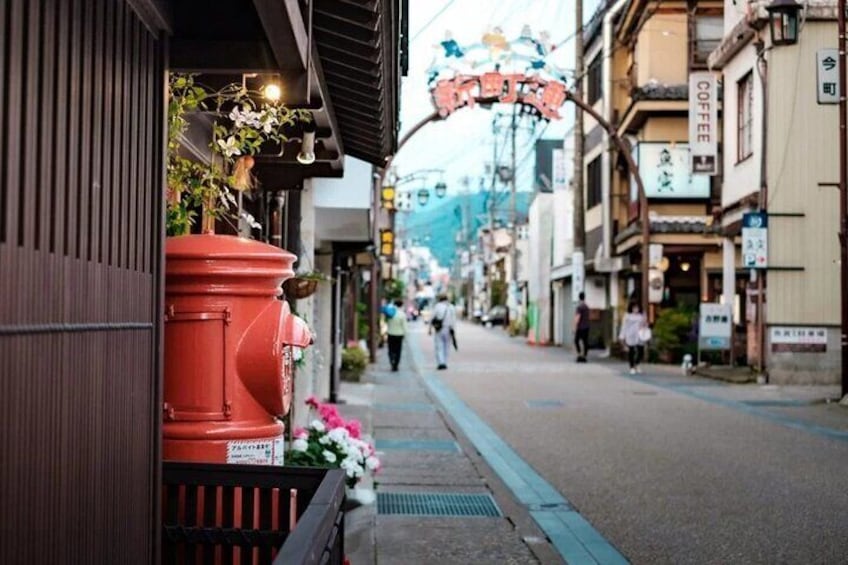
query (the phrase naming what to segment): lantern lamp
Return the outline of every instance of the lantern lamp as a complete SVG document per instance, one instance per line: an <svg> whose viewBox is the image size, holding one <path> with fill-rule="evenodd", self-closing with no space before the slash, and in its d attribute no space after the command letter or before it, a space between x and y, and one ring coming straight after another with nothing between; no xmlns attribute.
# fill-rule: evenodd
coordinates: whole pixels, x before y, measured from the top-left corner
<svg viewBox="0 0 848 565"><path fill-rule="evenodd" d="M436 184L434 189L435 193L438 198L444 198L446 194L447 190L447 186L444 181L440 181L436 183Z"/></svg>
<svg viewBox="0 0 848 565"><path fill-rule="evenodd" d="M421 188L417 193L418 201L419 205L426 206L429 200L430 196L429 190L425 188Z"/></svg>
<svg viewBox="0 0 848 565"><path fill-rule="evenodd" d="M793 0L774 0L765 8L769 15L769 21L772 44L776 46L781 45L792 45L796 43L798 39L798 25L799 15L802 5Z"/></svg>

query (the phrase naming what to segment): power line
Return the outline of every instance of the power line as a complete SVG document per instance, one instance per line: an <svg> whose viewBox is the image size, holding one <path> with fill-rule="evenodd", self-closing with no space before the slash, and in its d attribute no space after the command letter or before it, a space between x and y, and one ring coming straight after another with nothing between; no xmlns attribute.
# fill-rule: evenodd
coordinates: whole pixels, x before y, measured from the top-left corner
<svg viewBox="0 0 848 565"><path fill-rule="evenodd" d="M432 23L436 20L453 4L455 0L448 0L444 6L429 20L417 31L415 35L411 38L410 43L415 41Z"/></svg>

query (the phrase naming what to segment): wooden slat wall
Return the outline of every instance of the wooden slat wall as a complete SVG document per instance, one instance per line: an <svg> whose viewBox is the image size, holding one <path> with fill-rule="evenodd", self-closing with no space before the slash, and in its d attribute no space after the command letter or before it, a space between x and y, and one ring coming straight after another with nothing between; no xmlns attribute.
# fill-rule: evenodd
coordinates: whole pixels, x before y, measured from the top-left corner
<svg viewBox="0 0 848 565"><path fill-rule="evenodd" d="M160 417L157 355L160 323L158 301L162 232L161 218L165 43L148 31L125 0L3 0L0 4L0 234L0 512L0 563L153 563L157 558Z"/></svg>

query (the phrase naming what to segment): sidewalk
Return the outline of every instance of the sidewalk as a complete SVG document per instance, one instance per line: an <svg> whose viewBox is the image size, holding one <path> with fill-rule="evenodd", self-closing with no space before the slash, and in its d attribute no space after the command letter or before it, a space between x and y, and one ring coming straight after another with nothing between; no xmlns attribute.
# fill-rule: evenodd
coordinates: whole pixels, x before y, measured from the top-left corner
<svg viewBox="0 0 848 565"><path fill-rule="evenodd" d="M375 480L377 499L374 503L357 507L346 515L345 551L352 565L466 564L473 563L563 563L524 507L519 506L503 484L428 392L413 361L413 356L408 343L404 347L400 371L390 372L385 348L378 351L378 363L369 368L361 383L343 383L339 395L346 402L338 407L343 416L361 419L364 432L373 436L383 465Z"/></svg>

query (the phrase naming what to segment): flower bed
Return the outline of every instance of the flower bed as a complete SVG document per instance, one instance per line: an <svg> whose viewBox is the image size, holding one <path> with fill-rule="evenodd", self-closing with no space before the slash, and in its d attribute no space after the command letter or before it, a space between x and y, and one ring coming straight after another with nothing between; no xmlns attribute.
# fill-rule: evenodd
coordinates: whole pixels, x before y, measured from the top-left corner
<svg viewBox="0 0 848 565"><path fill-rule="evenodd" d="M353 488L365 475L377 473L382 465L376 456L373 444L362 438L360 421L356 420L344 420L333 405L320 403L314 396L306 400L313 418L307 427L294 430L292 443L286 457L286 465L325 468L338 468L345 471L347 486Z"/></svg>

